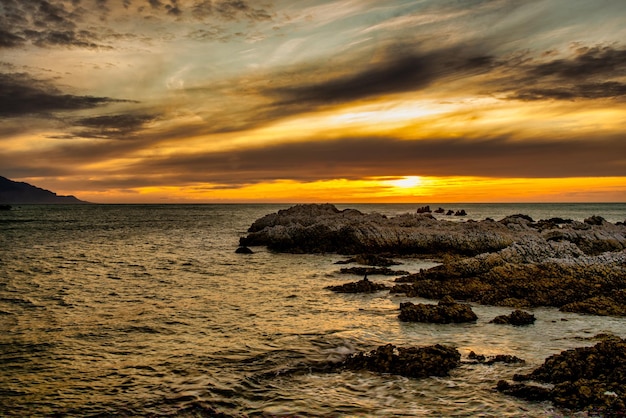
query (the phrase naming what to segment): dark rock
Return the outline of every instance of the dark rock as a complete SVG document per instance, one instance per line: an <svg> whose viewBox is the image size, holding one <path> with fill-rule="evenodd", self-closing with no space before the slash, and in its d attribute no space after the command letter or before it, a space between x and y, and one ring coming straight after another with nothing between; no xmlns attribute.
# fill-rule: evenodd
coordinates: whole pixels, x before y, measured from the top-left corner
<svg viewBox="0 0 626 418"><path fill-rule="evenodd" d="M461 355L455 348L438 344L433 346L421 347L411 347L403 348L388 344L366 353L360 352L349 356L338 366L352 370L366 370L379 373L385 373L417 378L433 376L447 376L449 371L459 366Z"/></svg>
<svg viewBox="0 0 626 418"><path fill-rule="evenodd" d="M601 226L602 224L606 222L606 221L603 217L595 215L588 218L584 219L584 223L591 225Z"/></svg>
<svg viewBox="0 0 626 418"><path fill-rule="evenodd" d="M605 416L626 415L626 340L612 336L607 336L593 347L586 347L567 350L547 358L543 364L527 375L515 375L513 380L520 381L530 380L554 385L552 389L546 389L546 397L558 406L575 410L592 410ZM534 390L532 386L527 384L521 384L511 385L505 382L498 382L498 390L528 399L525 392Z"/></svg>
<svg viewBox="0 0 626 418"><path fill-rule="evenodd" d="M236 249L235 253L242 254L253 254L253 251L249 248L245 246L241 246Z"/></svg>
<svg viewBox="0 0 626 418"><path fill-rule="evenodd" d="M496 389L500 392L530 401L546 401L551 399L550 389L536 385L516 384L512 384L504 380L498 381Z"/></svg>
<svg viewBox="0 0 626 418"><path fill-rule="evenodd" d="M362 254L350 258L346 260L336 262L335 264L346 264L355 263L368 266L387 267L394 265L399 265L403 264L394 260L383 256L372 254Z"/></svg>
<svg viewBox="0 0 626 418"><path fill-rule="evenodd" d="M519 326L525 325L529 325L534 323L536 318L531 314L524 311L519 310L515 310L509 315L502 315L497 317L490 321L490 323L499 324L507 324Z"/></svg>
<svg viewBox="0 0 626 418"><path fill-rule="evenodd" d="M443 208L439 207L438 209L433 212L440 214L445 212L445 210Z"/></svg>
<svg viewBox="0 0 626 418"><path fill-rule="evenodd" d="M417 209L416 213L421 214L426 213L430 213L432 212L430 208L430 206L425 206Z"/></svg>
<svg viewBox="0 0 626 418"><path fill-rule="evenodd" d="M460 210L456 212L455 212L454 216L467 216L466 210L462 209Z"/></svg>
<svg viewBox="0 0 626 418"><path fill-rule="evenodd" d="M349 268L341 268L340 271L341 274L369 275L399 276L409 274L409 272L401 270L393 270L386 267L376 268L378 267L351 267Z"/></svg>
<svg viewBox="0 0 626 418"><path fill-rule="evenodd" d="M473 351L471 351L468 356L468 359L473 360L479 363L489 365L496 363L514 364L525 363L525 360L512 355L508 355L500 354L493 356L488 357L484 355L477 354Z"/></svg>
<svg viewBox="0 0 626 418"><path fill-rule="evenodd" d="M410 302L400 303L400 309L399 320L406 322L421 322L447 324L448 323L459 323L476 321L477 317L469 305L456 303L448 296L440 301L438 305L426 304L414 304Z"/></svg>
<svg viewBox="0 0 626 418"><path fill-rule="evenodd" d="M454 211L452 210L448 210L446 213L447 216L452 216L454 213Z"/></svg>
<svg viewBox="0 0 626 418"><path fill-rule="evenodd" d="M389 289L389 287L383 284L376 283L371 281L365 275L364 279L357 282L345 283L347 284L326 287L326 289L331 290L335 292L342 293L368 293L380 291Z"/></svg>

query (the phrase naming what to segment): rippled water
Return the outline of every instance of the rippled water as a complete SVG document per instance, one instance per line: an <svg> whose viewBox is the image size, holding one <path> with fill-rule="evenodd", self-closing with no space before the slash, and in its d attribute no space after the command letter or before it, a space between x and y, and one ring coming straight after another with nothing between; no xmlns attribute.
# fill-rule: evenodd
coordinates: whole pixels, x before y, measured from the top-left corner
<svg viewBox="0 0 626 418"><path fill-rule="evenodd" d="M84 206L22 206L0 214L0 416L178 415L201 414L211 409L237 416L563 416L549 404L529 403L493 391L497 380L536 368L548 356L569 348L594 344L586 338L607 331L626 338L626 320L565 313L550 308L534 309L537 322L528 328L487 324L494 316L510 313L511 309L474 305L479 320L476 324L442 325L401 323L397 318L399 303L410 299L382 292L371 295L339 295L324 289L327 285L353 281L358 277L337 274L339 256L274 254L257 247L253 255L234 254L238 241L255 218L288 206L259 205L136 205L92 205ZM472 350L480 354L512 354L527 360L526 365L463 365L445 378L414 379L363 372L324 373L316 366L328 361L336 361L357 350L369 350L386 343L401 345L453 344L465 357ZM626 220L626 205L589 205L536 206L464 205L470 216L479 219L522 212L538 218L556 216L579 219L596 214L614 222ZM361 210L393 214L415 210L414 206L383 205L357 206ZM408 259L399 268L412 271L431 266L432 262ZM372 276L371 280L392 282L391 278Z"/></svg>

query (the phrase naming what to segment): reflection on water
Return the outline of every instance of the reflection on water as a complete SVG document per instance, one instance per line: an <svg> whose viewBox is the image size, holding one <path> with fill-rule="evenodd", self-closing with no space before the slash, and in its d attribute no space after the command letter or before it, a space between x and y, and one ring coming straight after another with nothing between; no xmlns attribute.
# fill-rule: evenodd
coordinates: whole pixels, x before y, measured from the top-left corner
<svg viewBox="0 0 626 418"><path fill-rule="evenodd" d="M562 350L594 343L584 339L605 331L626 337L626 324L623 318L606 318L564 313L549 308L532 310L538 321L531 327L501 326L487 323L497 315L510 313L510 308L474 306L478 323L441 325L403 323L397 320L399 303L411 299L382 292L371 295L337 295L323 288L358 278L338 274L340 256L273 254L260 247L250 256L233 253L239 240L253 220L280 207L210 205L202 206L23 206L0 217L0 416L87 415L91 414L172 415L192 405L201 412L204 405L233 415L376 416L540 416L559 413L548 404L534 404L508 397L492 390L498 380L533 369L548 356ZM361 372L326 373L316 367L328 361L337 361L357 350L368 350L385 343L400 345L452 344L466 357L471 350L481 354L512 354L527 360L526 365L463 365L445 378L414 379ZM400 269L414 271L434 264L409 258ZM392 278L372 276L372 281L391 282Z"/></svg>

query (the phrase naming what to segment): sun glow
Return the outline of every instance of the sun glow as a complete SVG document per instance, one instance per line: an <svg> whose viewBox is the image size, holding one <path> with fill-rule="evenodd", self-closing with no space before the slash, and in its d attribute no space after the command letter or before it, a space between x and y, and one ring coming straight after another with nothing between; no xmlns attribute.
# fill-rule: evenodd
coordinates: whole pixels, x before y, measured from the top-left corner
<svg viewBox="0 0 626 418"><path fill-rule="evenodd" d="M399 179L393 180L389 180L388 183L393 186L399 188L405 189L414 188L422 185L422 181L421 177L417 176L406 176L408 177L403 177Z"/></svg>

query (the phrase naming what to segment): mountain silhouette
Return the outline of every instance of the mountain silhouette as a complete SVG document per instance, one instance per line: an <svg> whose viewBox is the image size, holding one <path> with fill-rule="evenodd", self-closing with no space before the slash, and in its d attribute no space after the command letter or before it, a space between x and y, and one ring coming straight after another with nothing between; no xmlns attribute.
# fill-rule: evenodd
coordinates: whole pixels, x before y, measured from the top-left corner
<svg viewBox="0 0 626 418"><path fill-rule="evenodd" d="M60 196L53 192L29 184L24 182L16 182L1 176L0 177L0 204L74 204L89 203L80 200L73 196Z"/></svg>

